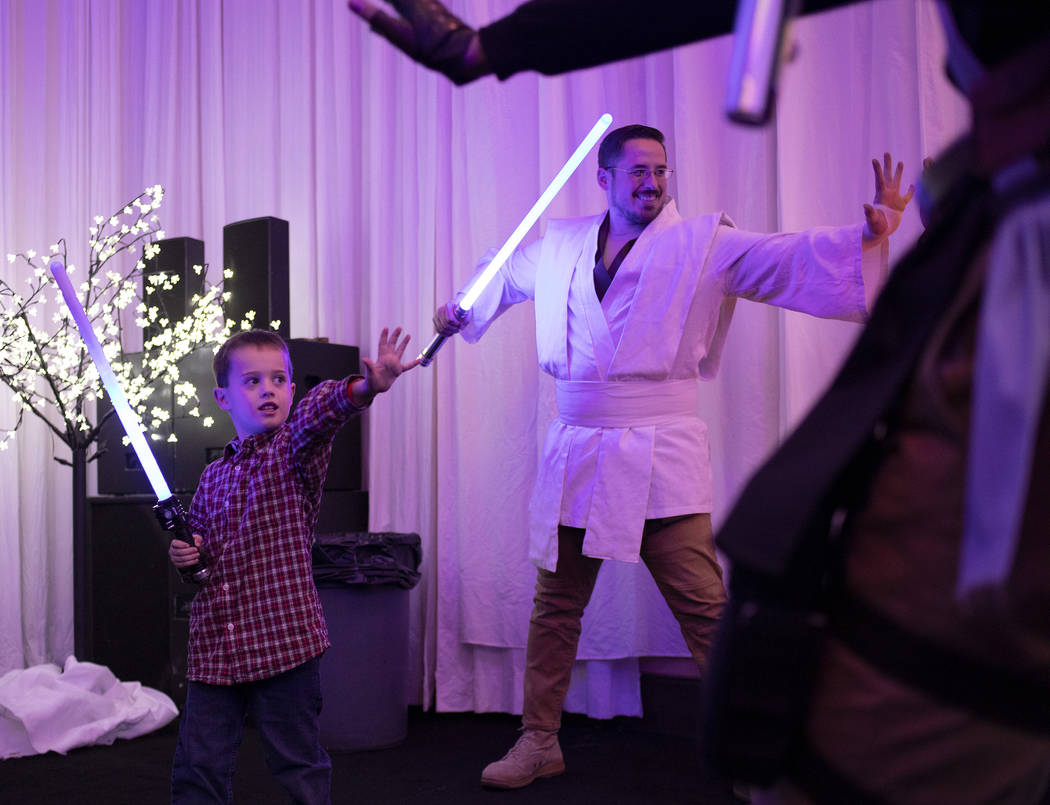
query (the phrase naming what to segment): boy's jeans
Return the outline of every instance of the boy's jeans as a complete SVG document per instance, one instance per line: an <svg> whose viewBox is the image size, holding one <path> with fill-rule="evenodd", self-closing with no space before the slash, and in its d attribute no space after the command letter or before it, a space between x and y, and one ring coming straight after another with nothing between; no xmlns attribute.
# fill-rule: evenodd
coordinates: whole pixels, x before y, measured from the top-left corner
<svg viewBox="0 0 1050 805"><path fill-rule="evenodd" d="M233 803L232 784L237 752L241 741L246 713L251 712L262 741L266 763L275 780L288 792L294 802L321 805L330 803L331 764L328 755L320 745L318 719L321 710L320 661L317 657L272 678L230 686L221 686L190 682L181 720L172 776L172 804Z"/></svg>

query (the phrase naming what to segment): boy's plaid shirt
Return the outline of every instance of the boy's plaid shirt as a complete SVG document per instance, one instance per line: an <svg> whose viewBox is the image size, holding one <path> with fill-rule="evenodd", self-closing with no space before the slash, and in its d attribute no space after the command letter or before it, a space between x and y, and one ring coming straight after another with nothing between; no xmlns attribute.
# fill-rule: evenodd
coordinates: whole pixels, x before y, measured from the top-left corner
<svg viewBox="0 0 1050 805"><path fill-rule="evenodd" d="M220 686L270 678L322 653L330 644L320 601L312 576L311 552L318 509L335 434L346 421L361 411L349 399L348 380L322 382L301 400L287 421L275 430L228 443L223 456L205 468L190 509L191 527L204 538L201 552L212 574L193 599L191 610L187 679Z"/></svg>

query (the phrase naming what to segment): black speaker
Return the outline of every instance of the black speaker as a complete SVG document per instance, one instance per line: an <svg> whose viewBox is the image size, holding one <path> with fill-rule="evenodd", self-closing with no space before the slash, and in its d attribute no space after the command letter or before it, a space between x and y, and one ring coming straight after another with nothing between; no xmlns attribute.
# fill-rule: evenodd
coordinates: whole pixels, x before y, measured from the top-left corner
<svg viewBox="0 0 1050 805"><path fill-rule="evenodd" d="M204 259L204 242L193 238L180 237L161 240L156 243L159 250L153 257L146 259L143 274L144 301L149 306L156 306L161 317L173 321L181 320L191 312L193 307L192 300L195 295L203 295L205 290ZM163 326L147 325L143 332L144 341L151 339L162 330Z"/></svg>
<svg viewBox="0 0 1050 805"><path fill-rule="evenodd" d="M229 292L230 296L224 307L227 318L234 320L234 330L239 329L249 310L255 311L253 327L271 330L271 322L278 321L280 325L274 329L285 338L289 338L289 225L287 221L273 217L262 217L228 224L223 228L223 241L224 293ZM232 276L226 277L226 270L232 271Z"/></svg>
<svg viewBox="0 0 1050 805"><path fill-rule="evenodd" d="M169 539L151 510L157 499L152 496L125 496L110 498L96 497L88 499L88 524L84 577L75 579L74 589L75 607L82 613L83 633L75 636L79 658L108 666L121 681L137 681L175 696L179 688L185 689L186 633L181 635L181 641L173 639L172 583L181 584L167 557Z"/></svg>
<svg viewBox="0 0 1050 805"><path fill-rule="evenodd" d="M101 426L97 443L98 488L99 494L149 494L153 491L132 447L123 443L126 434L120 421L113 410L109 396L97 398L97 416L100 421L105 420ZM147 438L148 443L162 473L170 486L176 473L176 456L174 443L165 440L170 431L170 422L162 429L163 437L157 440ZM167 412L170 418L174 408L171 385L159 384L147 404L151 408L155 407ZM132 354L126 357L137 372L141 370L142 354Z"/></svg>
<svg viewBox="0 0 1050 805"><path fill-rule="evenodd" d="M226 444L235 438L237 434L228 413L219 407L214 398L215 377L212 368L214 352L207 347L195 351L179 363L180 378L193 383L198 391L198 416L190 416L183 410L173 412L172 425L176 440L173 444L175 459L175 470L173 478L169 483L177 490L195 490L202 472L207 465L221 456Z"/></svg>
<svg viewBox="0 0 1050 805"><path fill-rule="evenodd" d="M347 532L364 532L368 530L368 492L364 490L348 490L326 489L321 498L315 531L317 535Z"/></svg>
<svg viewBox="0 0 1050 805"><path fill-rule="evenodd" d="M360 353L357 347L305 339L293 339L288 341L289 352L293 367L293 380L297 386L292 409L303 396L324 380L341 378L360 372ZM359 490L362 486L362 462L361 417L355 417L345 424L336 436L324 488L328 490Z"/></svg>
<svg viewBox="0 0 1050 805"><path fill-rule="evenodd" d="M187 669L190 607L199 586L194 583L185 581L169 561L167 575L167 586L168 652L163 690L174 700L180 710L185 702L187 686ZM188 509L189 503L188 499L184 504Z"/></svg>

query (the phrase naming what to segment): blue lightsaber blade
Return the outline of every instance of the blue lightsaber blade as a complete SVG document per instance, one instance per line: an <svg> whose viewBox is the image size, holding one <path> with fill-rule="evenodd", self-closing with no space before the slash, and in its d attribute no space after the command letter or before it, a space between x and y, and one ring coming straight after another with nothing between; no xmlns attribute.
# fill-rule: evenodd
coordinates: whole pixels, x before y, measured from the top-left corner
<svg viewBox="0 0 1050 805"><path fill-rule="evenodd" d="M55 260L50 263L49 268L97 370L115 411L158 499L154 510L163 527L172 533L173 537L193 545L194 541L181 503L172 493L142 432L140 421L132 409L95 333L83 307L75 292L63 262ZM180 569L181 574L197 582L207 581L209 570L199 562L194 567Z"/></svg>
<svg viewBox="0 0 1050 805"><path fill-rule="evenodd" d="M606 112L598 120L494 257L471 286L456 307L455 315L462 321L481 293L515 249L523 238L611 124L612 116ZM447 337L437 333L419 355L422 365L428 366Z"/></svg>

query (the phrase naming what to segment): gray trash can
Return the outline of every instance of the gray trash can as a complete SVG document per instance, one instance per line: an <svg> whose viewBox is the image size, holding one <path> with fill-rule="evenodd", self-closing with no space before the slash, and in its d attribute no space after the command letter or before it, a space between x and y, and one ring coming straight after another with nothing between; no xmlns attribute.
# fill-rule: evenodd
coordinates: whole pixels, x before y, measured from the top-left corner
<svg viewBox="0 0 1050 805"><path fill-rule="evenodd" d="M321 659L321 680L323 707L320 719L321 743L328 751L341 752L386 748L402 742L407 734L409 591L418 582L421 557L420 537L416 534L357 532L318 534L313 551L313 571L328 626L331 646Z"/></svg>

